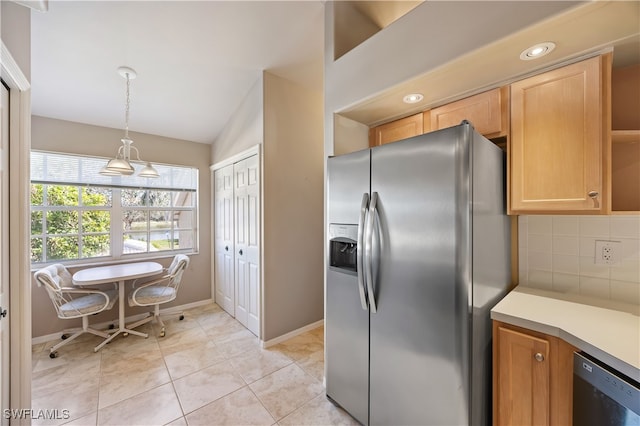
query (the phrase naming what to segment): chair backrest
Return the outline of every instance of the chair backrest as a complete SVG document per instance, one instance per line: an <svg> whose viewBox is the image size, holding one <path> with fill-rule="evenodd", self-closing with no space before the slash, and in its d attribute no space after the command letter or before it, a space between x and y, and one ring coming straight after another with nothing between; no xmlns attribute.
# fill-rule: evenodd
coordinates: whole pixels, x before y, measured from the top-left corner
<svg viewBox="0 0 640 426"><path fill-rule="evenodd" d="M39 287L44 286L54 306L59 317L63 317L58 309L67 302L61 289L65 287L72 287L72 276L63 264L52 264L35 272L34 276Z"/></svg>
<svg viewBox="0 0 640 426"><path fill-rule="evenodd" d="M188 256L179 254L174 257L174 258L171 264L167 269L168 273L171 277L168 285L174 288L177 293L180 286L181 281L183 273L189 265L190 260Z"/></svg>

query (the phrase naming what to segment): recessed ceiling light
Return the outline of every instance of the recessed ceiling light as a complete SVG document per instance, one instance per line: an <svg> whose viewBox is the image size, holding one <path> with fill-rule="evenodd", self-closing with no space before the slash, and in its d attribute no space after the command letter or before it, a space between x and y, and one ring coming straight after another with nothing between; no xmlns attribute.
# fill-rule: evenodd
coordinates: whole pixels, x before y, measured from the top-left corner
<svg viewBox="0 0 640 426"><path fill-rule="evenodd" d="M545 43L540 43L530 47L524 50L520 55L520 60L531 60L536 59L548 54L555 49L555 43L551 42L543 42Z"/></svg>
<svg viewBox="0 0 640 426"><path fill-rule="evenodd" d="M417 103L421 101L424 97L422 94L418 93L412 93L414 94L409 94L405 96L404 95L403 102L410 104Z"/></svg>

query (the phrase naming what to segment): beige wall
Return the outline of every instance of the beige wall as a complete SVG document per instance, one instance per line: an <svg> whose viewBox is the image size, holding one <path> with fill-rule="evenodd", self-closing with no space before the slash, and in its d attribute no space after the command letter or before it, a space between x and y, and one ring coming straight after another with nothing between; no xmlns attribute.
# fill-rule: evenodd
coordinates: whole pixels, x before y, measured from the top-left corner
<svg viewBox="0 0 640 426"><path fill-rule="evenodd" d="M323 122L323 101L321 92L311 90L284 78L265 72L255 84L212 147L212 163L220 162L257 144L263 144L263 310L262 339L267 341L323 319L324 304L323 295Z"/></svg>
<svg viewBox="0 0 640 426"><path fill-rule="evenodd" d="M133 132L129 133L143 159L156 163L176 164L199 168L199 253L191 256L191 263L183 278L183 284L176 300L163 306L162 308L211 299L211 228L211 193L209 168L210 145ZM32 149L97 156L112 157L121 144L120 139L123 135L123 130L100 127L41 117L32 116ZM32 289L32 325L33 337L45 335L73 326L74 321L57 319L54 309L44 290L34 283ZM90 318L93 323L115 319L117 315L117 308ZM142 308L127 308L127 315L145 312ZM167 267L172 258L159 258L159 262ZM69 268L74 272L79 268Z"/></svg>
<svg viewBox="0 0 640 426"><path fill-rule="evenodd" d="M351 119L335 114L334 119L335 132L334 137L334 150L333 155L340 155L364 149L369 148L369 127Z"/></svg>
<svg viewBox="0 0 640 426"><path fill-rule="evenodd" d="M310 90L278 76L264 72L264 259L264 333L263 340L269 340L323 319L324 315L323 276L323 189L324 185L323 164L323 100L321 92Z"/></svg>
<svg viewBox="0 0 640 426"><path fill-rule="evenodd" d="M31 11L29 8L4 0L0 2L0 32L2 41L6 46L19 67L29 81L31 80L30 55L30 15Z"/></svg>
<svg viewBox="0 0 640 426"><path fill-rule="evenodd" d="M361 43L381 29L370 17L364 14L355 6L354 2L347 1L334 2L335 12L334 16L335 18L334 44L335 60L356 46Z"/></svg>
<svg viewBox="0 0 640 426"><path fill-rule="evenodd" d="M211 163L214 164L229 158L255 145L263 143L263 80L261 76L252 87L221 133L216 139L212 145L211 154Z"/></svg>

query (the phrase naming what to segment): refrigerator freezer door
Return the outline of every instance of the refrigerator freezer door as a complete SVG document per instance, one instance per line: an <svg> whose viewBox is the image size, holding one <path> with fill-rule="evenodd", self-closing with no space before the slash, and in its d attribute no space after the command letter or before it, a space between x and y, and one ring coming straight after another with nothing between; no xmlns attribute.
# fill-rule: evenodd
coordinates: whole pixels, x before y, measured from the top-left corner
<svg viewBox="0 0 640 426"><path fill-rule="evenodd" d="M376 287L377 313L370 313L370 424L374 425L458 425L468 423L468 388L464 360L468 347L467 320L467 295L459 271L459 233L465 233L468 220L468 166L468 126L457 126L373 149L371 156L371 191L378 193L377 213L379 224L377 234L379 253Z"/></svg>
<svg viewBox="0 0 640 426"><path fill-rule="evenodd" d="M368 424L368 381L369 312L362 307L358 278L355 274L340 271L335 268L328 267L327 272L325 329L326 337L325 347L326 355L326 395L341 406L362 424ZM360 219L361 204L370 188L370 151L367 150L328 159L328 224L358 224ZM359 256L363 247L357 247ZM363 270L357 270L358 274L363 274Z"/></svg>

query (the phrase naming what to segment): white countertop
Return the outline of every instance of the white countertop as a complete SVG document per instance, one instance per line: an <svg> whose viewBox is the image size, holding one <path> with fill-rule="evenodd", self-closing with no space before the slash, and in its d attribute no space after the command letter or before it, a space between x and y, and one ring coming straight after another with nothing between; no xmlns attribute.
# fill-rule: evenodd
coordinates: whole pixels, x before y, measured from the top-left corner
<svg viewBox="0 0 640 426"><path fill-rule="evenodd" d="M635 380L640 382L640 306L554 292L522 287L517 287L498 303L491 311L491 319L511 324L558 337L607 364Z"/></svg>

